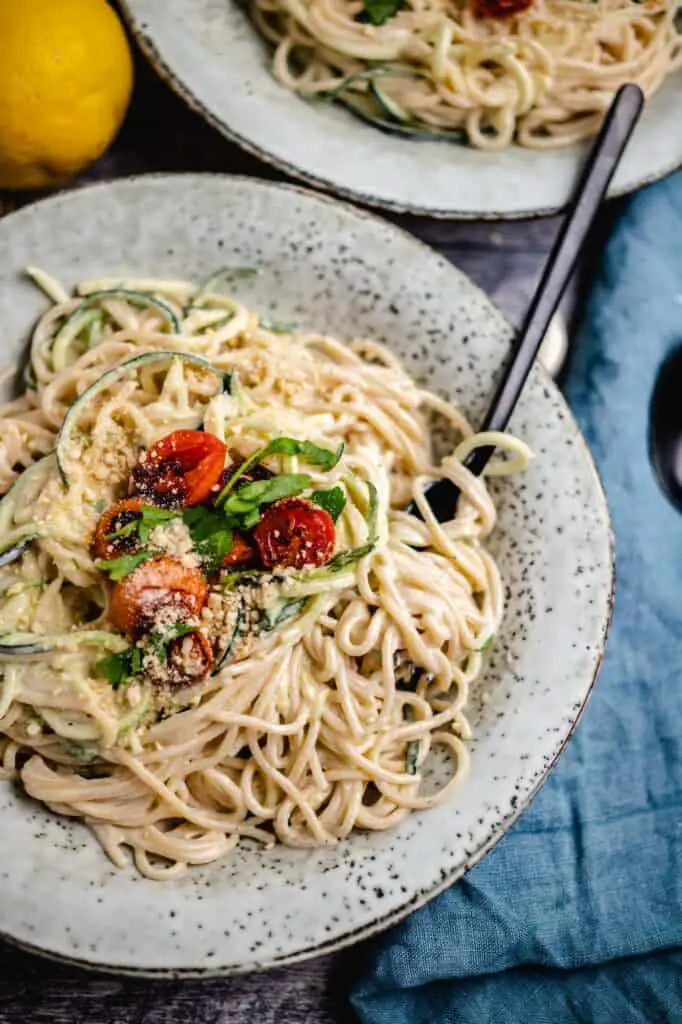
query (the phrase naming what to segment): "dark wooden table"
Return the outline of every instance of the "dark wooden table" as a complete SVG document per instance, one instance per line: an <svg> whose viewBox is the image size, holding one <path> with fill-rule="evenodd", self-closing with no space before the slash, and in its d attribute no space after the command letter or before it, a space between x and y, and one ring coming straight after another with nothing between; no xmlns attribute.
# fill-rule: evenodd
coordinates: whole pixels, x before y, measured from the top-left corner
<svg viewBox="0 0 682 1024"><path fill-rule="evenodd" d="M210 982L148 982L93 974L25 954L0 941L0 1024L250 1024L328 1024L355 1020L345 996L363 966L363 947L272 972ZM282 180L276 172L227 143L185 106L139 61L136 91L126 125L111 151L78 182L156 171L196 170L245 174ZM556 218L506 223L451 223L408 217L393 219L444 254L474 279L493 299L513 323L519 324L559 225ZM0 196L0 210L4 201L15 205L33 198Z"/></svg>

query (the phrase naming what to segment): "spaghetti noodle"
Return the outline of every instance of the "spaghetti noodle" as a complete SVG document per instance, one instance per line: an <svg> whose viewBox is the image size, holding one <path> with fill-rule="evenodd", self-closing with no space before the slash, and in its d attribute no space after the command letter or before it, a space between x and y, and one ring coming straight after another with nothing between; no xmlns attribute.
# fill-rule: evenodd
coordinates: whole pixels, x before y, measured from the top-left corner
<svg viewBox="0 0 682 1024"><path fill-rule="evenodd" d="M341 100L369 122L398 134L431 138L463 137L472 145L483 150L503 149L515 140L524 147L541 148L568 145L596 133L618 87L628 82L637 83L650 98L680 63L681 37L675 21L677 0L520 0L359 0L254 0L253 12L261 32L275 47L273 70L281 84L309 98ZM502 17L486 16L497 9Z"/></svg>
<svg viewBox="0 0 682 1024"><path fill-rule="evenodd" d="M467 696L502 616L503 595L497 568L484 543L495 522L495 508L483 480L472 477L461 462L473 446L493 444L504 450L488 467L498 475L524 468L530 454L524 443L504 435L475 435L457 408L417 385L383 345L363 337L349 342L269 322L224 293L219 276L201 287L176 281L83 281L73 296L37 270L33 276L55 302L34 329L25 395L1 407L0 477L5 496L0 505L0 764L5 777L17 777L29 794L57 812L85 820L115 864L125 866L127 848L142 874L157 880L225 856L242 839L306 846L334 842L356 829L387 829L414 810L448 798L467 774ZM292 493L291 480L312 497L288 498L335 520L332 546L311 560L305 542L287 568L266 569L237 569L197 562L195 523L228 512L263 523L265 494ZM212 673L163 687L125 632L131 627L119 594L141 588L152 567L172 561L176 587L187 586L203 611L180 631L177 650L193 656L188 632L201 629L216 651ZM149 490L130 500L131 480L148 480L149 466L185 472L179 441L200 429L211 452L225 445L237 461L210 494L183 492L194 512L164 502L146 506ZM463 492L453 521L437 523L424 497L424 486L438 476L452 479ZM436 746L447 754L450 780L436 793L421 792L424 763ZM432 416L458 440L452 453L436 464L431 443ZM127 543L136 529L138 547L112 561L106 544ZM259 463L261 476L248 489L246 469ZM424 519L402 510L414 498ZM163 553L139 552L140 538Z"/></svg>

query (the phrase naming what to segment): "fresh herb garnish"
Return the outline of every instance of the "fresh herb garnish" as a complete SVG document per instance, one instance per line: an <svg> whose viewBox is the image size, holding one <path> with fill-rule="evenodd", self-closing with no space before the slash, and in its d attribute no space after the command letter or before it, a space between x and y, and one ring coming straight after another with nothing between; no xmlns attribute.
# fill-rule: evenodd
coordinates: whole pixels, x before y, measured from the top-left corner
<svg viewBox="0 0 682 1024"><path fill-rule="evenodd" d="M188 528L194 545L206 540L214 533L224 530L226 524L224 515L220 512L215 511L199 506L183 509L182 516L183 521Z"/></svg>
<svg viewBox="0 0 682 1024"><path fill-rule="evenodd" d="M228 527L212 534L204 540L199 542L195 546L195 550L200 557L205 571L210 572L217 571L226 555L231 551L233 544L233 537L232 532Z"/></svg>
<svg viewBox="0 0 682 1024"><path fill-rule="evenodd" d="M393 17L404 7L404 0L364 0L363 10L357 15L356 20L363 22L368 22L376 26L380 26Z"/></svg>
<svg viewBox="0 0 682 1024"><path fill-rule="evenodd" d="M143 563L157 554L157 552L147 550L136 553L122 556L108 560L100 560L96 563L98 568L109 575L111 580L115 582L119 581L127 576Z"/></svg>
<svg viewBox="0 0 682 1024"><path fill-rule="evenodd" d="M477 649L478 653L484 653L488 651L492 646L494 642L495 638L494 634L491 634L481 647Z"/></svg>
<svg viewBox="0 0 682 1024"><path fill-rule="evenodd" d="M346 498L343 489L338 486L328 490L316 490L311 495L311 500L316 504L328 512L334 522L336 523L344 509L346 502Z"/></svg>
<svg viewBox="0 0 682 1024"><path fill-rule="evenodd" d="M96 663L95 670L111 683L113 689L117 689L121 683L130 677L139 673L142 667L142 651L137 647L131 647L119 653L109 655Z"/></svg>
<svg viewBox="0 0 682 1024"><path fill-rule="evenodd" d="M159 632L152 633L149 638L152 647L162 664L166 664L168 660L168 653L169 645L176 639L197 632L197 627L183 623L176 623Z"/></svg>
<svg viewBox="0 0 682 1024"><path fill-rule="evenodd" d="M308 441L302 441L288 437L279 437L273 439L264 447L256 451L243 462L228 481L218 497L215 504L221 505L226 501L227 497L235 488L237 481L255 465L272 455L282 454L292 456L301 456L307 463L329 470L333 469L340 459L344 449L342 442L335 452Z"/></svg>
<svg viewBox="0 0 682 1024"><path fill-rule="evenodd" d="M142 505L139 511L139 516L105 537L109 540L126 537L137 533L142 543L147 543L151 532L158 526L177 518L178 513L146 505Z"/></svg>
<svg viewBox="0 0 682 1024"><path fill-rule="evenodd" d="M224 557L229 553L233 544L232 531L223 513L197 506L184 510L182 515L184 523L189 529L194 549L201 559L207 572L212 572L218 569Z"/></svg>
<svg viewBox="0 0 682 1024"><path fill-rule="evenodd" d="M255 509L256 513L260 506L300 494L311 485L311 477L306 474L283 474L266 480L256 481L246 484L228 497L223 507L227 516L240 518L251 514Z"/></svg>

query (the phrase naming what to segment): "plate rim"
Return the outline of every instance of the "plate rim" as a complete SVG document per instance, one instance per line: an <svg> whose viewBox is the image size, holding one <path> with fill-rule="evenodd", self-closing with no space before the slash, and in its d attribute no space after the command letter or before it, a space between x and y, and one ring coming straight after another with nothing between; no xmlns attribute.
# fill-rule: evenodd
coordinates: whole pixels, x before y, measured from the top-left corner
<svg viewBox="0 0 682 1024"><path fill-rule="evenodd" d="M274 154L240 133L196 96L189 84L177 74L167 62L131 7L132 0L119 0L119 7L128 27L146 60L162 81L196 113L225 138L270 167L304 183L312 189L318 189L344 200L397 214L423 216L438 220L473 221L502 221L533 220L560 214L567 209L571 198L570 194L563 203L545 207L510 211L477 211L426 207L415 203L400 202L364 193L311 173ZM606 198L607 202L626 196L667 177L682 167L682 156L670 163L623 186L610 187Z"/></svg>
<svg viewBox="0 0 682 1024"><path fill-rule="evenodd" d="M236 976L255 971L276 969L340 951L383 932L429 902L455 883L492 851L538 794L555 768L579 724L593 692L602 666L613 615L616 579L616 560L615 541L609 505L600 475L589 447L568 403L552 378L538 360L535 368L542 384L560 406L589 473L595 483L602 525L606 530L608 587L605 615L600 627L594 666L583 698L560 745L531 788L526 791L507 815L500 820L487 839L465 860L428 889L411 896L402 904L386 914L325 942L276 957L208 968L131 968L89 960L87 956L77 957L53 951L14 937L0 925L0 938L15 948L61 963L103 974L156 979L206 979ZM448 267L465 278L470 288L487 302L507 324L507 319L493 300L463 271L444 257L440 252L404 228L385 219L377 213L295 183L271 181L253 176L214 172L165 172L161 171L107 178L62 189L0 217L0 241L4 223L35 214L36 209L68 200L82 192L103 191L119 184L153 180L211 179L228 180L314 199L344 210L346 214L364 221L376 222L381 228L396 232L431 257L435 255Z"/></svg>

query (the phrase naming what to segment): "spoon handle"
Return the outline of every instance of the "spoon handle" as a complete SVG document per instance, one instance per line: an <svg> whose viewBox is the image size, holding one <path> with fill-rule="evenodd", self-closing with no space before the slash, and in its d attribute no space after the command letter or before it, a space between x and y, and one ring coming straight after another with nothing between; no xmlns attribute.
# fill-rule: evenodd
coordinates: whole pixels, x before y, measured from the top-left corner
<svg viewBox="0 0 682 1024"><path fill-rule="evenodd" d="M602 128L588 159L569 210L550 255L542 279L531 303L516 345L497 388L481 431L502 431L506 428L550 323L573 271L575 264L622 155L643 109L644 96L638 85L626 84L620 88L613 101ZM474 449L466 461L467 468L475 475L481 475L494 450L491 446Z"/></svg>

